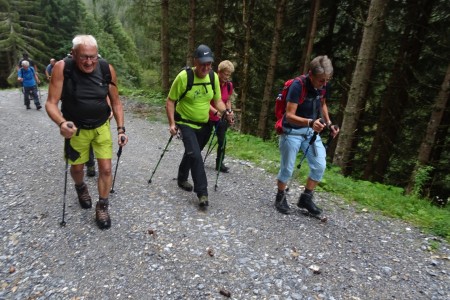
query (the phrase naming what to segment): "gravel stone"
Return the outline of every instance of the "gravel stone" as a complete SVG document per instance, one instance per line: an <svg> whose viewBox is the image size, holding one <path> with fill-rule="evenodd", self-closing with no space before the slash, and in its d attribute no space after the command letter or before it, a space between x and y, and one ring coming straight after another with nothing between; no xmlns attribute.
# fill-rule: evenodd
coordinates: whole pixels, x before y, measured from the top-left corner
<svg viewBox="0 0 450 300"><path fill-rule="evenodd" d="M146 120L148 114L153 120L163 109L156 112L144 105L125 99L126 123L129 144L123 148L114 187L115 193L110 196L111 229L102 231L96 227L94 209L80 209L71 177L67 184L65 227L60 227L64 182L63 140L57 127L47 116L45 110L25 109L19 89L0 91L2 139L0 148L0 299L225 299L220 290L230 291L230 299L450 299L450 247L445 241L422 232L410 224L361 209L329 193L316 193L316 199L328 217L327 224L304 215L295 209L292 215L281 215L274 207L276 188L275 176L249 162L226 157L230 173L219 175L216 192L215 152L206 160L206 170L209 182L209 206L207 211L199 210L196 194L179 189L176 180L177 170L183 151L182 140L173 138L149 184L149 179L169 138L168 126L163 122ZM292 183L287 197L293 208L303 187ZM96 185L97 177L86 179L94 203L98 196ZM41 88L44 103L48 93ZM314 264L320 272L309 269ZM114 155L113 170L118 162ZM114 154L119 148L114 143ZM112 122L114 136L116 124Z"/></svg>

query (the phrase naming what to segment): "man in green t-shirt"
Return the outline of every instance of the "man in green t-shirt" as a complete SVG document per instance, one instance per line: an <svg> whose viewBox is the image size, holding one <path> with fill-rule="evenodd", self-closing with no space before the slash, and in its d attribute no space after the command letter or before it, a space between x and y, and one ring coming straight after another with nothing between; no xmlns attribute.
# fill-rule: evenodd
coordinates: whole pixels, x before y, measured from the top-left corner
<svg viewBox="0 0 450 300"><path fill-rule="evenodd" d="M183 157L179 167L177 179L179 187L187 191L193 191L198 195L200 209L208 207L208 194L206 173L204 167L201 151L207 143L211 133L210 127L208 125L211 99L215 101L218 117L225 113L227 118L231 121L233 117L233 112L226 112L226 107L221 98L220 86L218 76L214 72L214 84L211 82L209 74L212 69L212 64L214 60L212 51L207 45L201 45L194 51L194 67L192 68L194 75L193 87L185 93L187 87L188 75L186 70L181 71L175 79L171 87L166 103L166 110L169 123L170 135L176 135L178 130L180 131L185 149ZM194 185L193 186L187 181L191 170ZM179 98L184 94L186 95L181 99Z"/></svg>

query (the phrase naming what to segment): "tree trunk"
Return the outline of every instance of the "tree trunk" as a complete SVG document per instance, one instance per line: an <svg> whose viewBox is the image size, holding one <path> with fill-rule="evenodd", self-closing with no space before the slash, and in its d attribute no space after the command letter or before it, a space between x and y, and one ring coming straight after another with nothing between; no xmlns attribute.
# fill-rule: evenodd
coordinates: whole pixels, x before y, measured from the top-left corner
<svg viewBox="0 0 450 300"><path fill-rule="evenodd" d="M335 1L330 1L328 8L329 14L328 21L328 25L327 36L325 40L325 44L324 48L323 53L325 53L329 56L333 57L332 52L333 54L334 45L333 41L334 33L334 29L335 29L338 12L338 8L340 3L340 0L333 0Z"/></svg>
<svg viewBox="0 0 450 300"><path fill-rule="evenodd" d="M277 8L275 24L274 33L272 43L271 53L270 55L267 74L265 82L265 85L258 125L257 135L262 138L266 138L267 128L267 120L272 118L268 118L268 113L271 102L273 102L274 95L272 95L272 90L276 65L277 63L278 51L280 43L280 36L283 22L283 18L285 14L286 0L279 0L277 3Z"/></svg>
<svg viewBox="0 0 450 300"><path fill-rule="evenodd" d="M195 38L196 24L195 20L196 0L189 0L189 10L190 12L188 24L188 52L186 56L186 65L189 66L193 66L193 54L196 48L195 45Z"/></svg>
<svg viewBox="0 0 450 300"><path fill-rule="evenodd" d="M225 13L225 1L221 0L217 0L216 3L216 13L217 17L215 27L215 31L214 50L213 48L216 65L216 66L223 60L222 56L223 50L223 44L225 33L224 31L225 27L224 15Z"/></svg>
<svg viewBox="0 0 450 300"><path fill-rule="evenodd" d="M300 69L302 74L306 73L308 70L315 37L317 25L317 21L320 4L320 0L312 0L311 5L309 22L305 40L306 42L303 52L301 62Z"/></svg>
<svg viewBox="0 0 450 300"><path fill-rule="evenodd" d="M243 0L243 25L245 29L244 51L243 55L242 64L242 77L240 93L235 107L240 108L241 112L241 119L239 123L240 125L239 131L243 132L247 132L246 112L246 102L247 94L249 87L250 65L249 67L252 32L253 17L254 15L255 0Z"/></svg>
<svg viewBox="0 0 450 300"><path fill-rule="evenodd" d="M411 66L417 65L425 38L426 31L422 29L427 27L429 18L432 10L434 0L420 0L407 5L406 25L408 24L404 30L397 57L387 89L385 94L382 98L381 110L374 139L369 154L364 174L364 178L382 183L393 152L394 146L397 142L398 136L401 131L400 123L403 118L403 113L408 105L413 105L406 88L410 87L410 82L414 82L415 75L412 70Z"/></svg>
<svg viewBox="0 0 450 300"><path fill-rule="evenodd" d="M430 159L433 147L434 147L436 139L436 135L443 119L447 105L448 100L450 96L450 64L449 64L440 90L436 98L436 99L433 111L432 111L425 135L420 146L418 155L417 160L418 161L407 188L407 192L411 194L415 181L415 177L417 170L426 165L427 165Z"/></svg>
<svg viewBox="0 0 450 300"><path fill-rule="evenodd" d="M169 27L169 0L162 0L161 3L161 73L162 89L164 94L167 94L170 88L169 75L169 51L170 45L168 29Z"/></svg>
<svg viewBox="0 0 450 300"><path fill-rule="evenodd" d="M346 168L349 163L349 159L352 151L355 151L352 147L361 113L365 106L366 101L365 97L368 89L370 75L372 71L379 38L381 34L384 21L384 17L387 4L389 0L371 0L367 19L365 23L365 27L357 60L355 70L353 74L348 101L345 109L343 122L334 158L333 163L341 167L342 171L346 174Z"/></svg>

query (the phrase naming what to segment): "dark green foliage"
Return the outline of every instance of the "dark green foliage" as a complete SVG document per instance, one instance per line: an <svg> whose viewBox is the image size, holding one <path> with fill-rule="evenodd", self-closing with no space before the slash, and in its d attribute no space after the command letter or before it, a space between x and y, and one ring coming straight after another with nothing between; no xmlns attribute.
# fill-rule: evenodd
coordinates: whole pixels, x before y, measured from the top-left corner
<svg viewBox="0 0 450 300"><path fill-rule="evenodd" d="M355 135L357 142L352 150L351 177L368 179L403 187L407 185L417 160L417 152L425 131L450 58L450 12L446 0L420 0L416 1L390 1L384 29L378 47L373 71L370 75L365 107ZM115 66L120 84L160 90L161 1L152 0L43 0L37 1L15 0L0 0L0 87L7 86L6 78L12 73L23 50L27 50L41 69L48 64L49 57L62 58L69 52L73 35L81 33L91 33L98 39L100 54ZM340 126L343 114L370 1L342 0L322 0L319 13L312 57L327 54L333 61L332 97L328 101L332 120ZM195 13L195 44L206 43L213 49L217 44L217 19L223 15L223 30L220 55L216 60L229 59L237 65L233 80L238 95L241 90L245 34L242 1L222 0L223 10L217 13L217 1L197 2ZM275 22L276 1L255 1L249 62L248 89L246 96L246 114L240 117L247 123L246 133L255 134L261 108ZM285 80L300 74L301 61L310 14L311 1L298 1L288 0L275 72L272 94L274 98ZM169 1L170 81L174 78L186 63L189 54L188 41L189 1ZM431 197L437 195L448 197L450 189L448 170L450 163L449 114L448 110L436 138L436 144L432 151L430 179L423 185L423 193ZM379 120L386 110L383 99L388 99L388 103L401 103L402 110L394 120L389 121L384 132L395 131L388 154L380 152L375 136L379 128L386 125ZM367 174L368 157L374 152L373 166L376 167L378 158L385 156L389 159L386 167L379 175L372 171ZM268 118L273 118L273 105L269 110ZM273 129L273 120L268 120L269 131ZM431 8L430 19L426 18L427 8ZM415 9L415 5L422 5L420 10ZM13 75L10 83L16 83Z"/></svg>

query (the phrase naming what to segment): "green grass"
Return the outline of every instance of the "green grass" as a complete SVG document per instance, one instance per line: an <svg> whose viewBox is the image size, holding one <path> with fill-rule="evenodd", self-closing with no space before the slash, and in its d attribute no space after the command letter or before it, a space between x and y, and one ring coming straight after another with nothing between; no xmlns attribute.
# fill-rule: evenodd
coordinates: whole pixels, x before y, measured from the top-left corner
<svg viewBox="0 0 450 300"><path fill-rule="evenodd" d="M450 242L450 207L440 208L434 205L429 201L425 199L419 199L414 196L405 196L402 188L395 187L366 181L352 179L341 175L337 167L328 166L328 168L323 179L318 188L319 191L324 191L338 195L350 203L357 203L370 210L382 212L384 215L404 220L428 232L444 238ZM256 165L263 168L268 172L274 174L278 173L279 161L279 153L277 144L274 142L268 142L256 137L248 135L243 135L232 131L227 132L227 155L253 162ZM309 171L305 160L301 165L300 175L294 171L294 177L303 184Z"/></svg>
<svg viewBox="0 0 450 300"><path fill-rule="evenodd" d="M316 189L338 195L349 203L360 205L369 210L380 212L384 215L400 219L420 228L426 232L439 236L450 242L450 205L443 209L431 204L427 199L419 199L414 196L406 196L401 188L349 178L341 175L338 168L329 165L322 181ZM268 141L249 135L240 134L230 129L227 134L227 156L229 156L248 161L274 175L274 180L279 168L279 151L276 139ZM164 106L166 96L159 93L152 93L142 90L125 90L121 89L121 93L139 101L160 108ZM308 164L304 160L300 172L295 169L293 177L303 184L309 171Z"/></svg>

